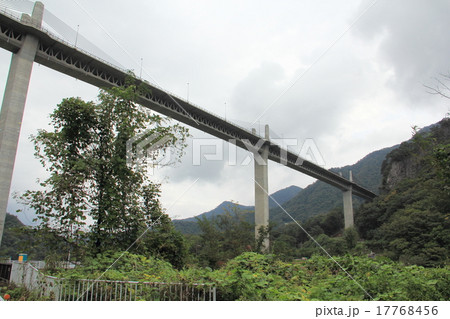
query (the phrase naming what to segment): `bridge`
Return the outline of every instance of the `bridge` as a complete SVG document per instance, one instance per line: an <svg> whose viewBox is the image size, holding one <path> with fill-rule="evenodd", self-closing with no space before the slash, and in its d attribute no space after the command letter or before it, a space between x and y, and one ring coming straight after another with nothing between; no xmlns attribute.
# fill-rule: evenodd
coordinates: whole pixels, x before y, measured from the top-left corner
<svg viewBox="0 0 450 319"><path fill-rule="evenodd" d="M5 12L0 12L0 47L13 53L0 116L0 244L2 235L13 170L26 98L33 64L35 62L100 88L105 88L124 85L129 73L68 43L42 28L44 5L40 2L36 2L31 16L24 13L20 19ZM268 160L280 163L292 169L322 181L343 191L345 227L353 226L352 194L367 200L373 199L377 195L353 181L302 158L296 154L271 141L267 124L264 138L257 135L255 130L249 131L187 101L141 79L136 79L136 84L144 86L146 93L140 96L137 102L147 108L191 126L250 151L255 154L255 227L267 226L269 218L268 193ZM264 245L268 245L267 239Z"/></svg>

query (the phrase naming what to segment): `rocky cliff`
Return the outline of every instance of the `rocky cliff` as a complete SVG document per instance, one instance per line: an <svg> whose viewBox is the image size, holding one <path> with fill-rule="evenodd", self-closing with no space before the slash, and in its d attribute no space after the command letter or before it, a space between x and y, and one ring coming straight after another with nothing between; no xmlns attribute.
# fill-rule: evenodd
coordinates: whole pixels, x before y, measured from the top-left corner
<svg viewBox="0 0 450 319"><path fill-rule="evenodd" d="M448 142L450 139L450 118L445 118L437 123L419 130L415 133L411 139L403 143L396 149L387 155L381 167L383 179L382 190L387 191L391 190L401 181L408 178L414 178L421 174L425 174L423 163L425 157L431 155L426 151L431 146L430 143L437 144Z"/></svg>

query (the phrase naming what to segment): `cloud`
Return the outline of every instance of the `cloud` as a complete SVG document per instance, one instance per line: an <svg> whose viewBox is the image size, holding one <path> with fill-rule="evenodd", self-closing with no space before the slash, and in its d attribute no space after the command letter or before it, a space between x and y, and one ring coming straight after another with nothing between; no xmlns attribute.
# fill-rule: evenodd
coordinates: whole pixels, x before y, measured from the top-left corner
<svg viewBox="0 0 450 319"><path fill-rule="evenodd" d="M448 57L450 50L450 43L446 37L450 28L450 20L447 15L450 10L450 2L443 0L430 1L412 0L402 0L398 1L379 1L353 30L355 35L367 41L379 41L378 48L378 57L394 71L389 83L391 87L408 98L412 106L417 105L418 99L429 99L422 84L429 84L432 78L441 73L447 72L450 68ZM370 1L364 1L361 6L364 7Z"/></svg>
<svg viewBox="0 0 450 319"><path fill-rule="evenodd" d="M237 83L233 91L231 99L231 104L233 108L230 116L238 119L242 121L247 121L252 124L257 118L274 98L282 88L281 84L285 78L284 69L278 63L263 61L261 65L249 72L246 77Z"/></svg>
<svg viewBox="0 0 450 319"><path fill-rule="evenodd" d="M250 122L259 119L257 124L269 124L278 137L303 139L308 138L318 139L325 134L334 131L342 121L357 99L366 94L374 80L370 76L373 71L370 66L365 65L364 59L344 45L330 52L315 64L309 67L300 68L291 75L278 64L266 62L259 67L251 71L235 88L232 100L233 105L238 105L240 116Z"/></svg>

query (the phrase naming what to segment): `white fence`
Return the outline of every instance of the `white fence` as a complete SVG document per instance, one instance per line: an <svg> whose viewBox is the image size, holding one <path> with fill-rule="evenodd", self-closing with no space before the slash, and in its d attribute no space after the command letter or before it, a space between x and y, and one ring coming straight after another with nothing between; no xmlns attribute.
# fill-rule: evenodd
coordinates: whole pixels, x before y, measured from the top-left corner
<svg viewBox="0 0 450 319"><path fill-rule="evenodd" d="M21 263L19 262L12 262L12 266L10 278L10 282L15 284L15 285L23 287L30 291L34 291L38 293L38 297L49 297L53 299L58 300L56 297L59 293L58 288L58 278L42 274L32 263L26 262Z"/></svg>
<svg viewBox="0 0 450 319"><path fill-rule="evenodd" d="M71 301L145 301L216 301L216 291L214 286L206 284L170 283L152 282L119 281L97 280L89 280L84 279L80 280L62 280L58 286L58 300Z"/></svg>
<svg viewBox="0 0 450 319"><path fill-rule="evenodd" d="M39 298L46 297L51 300L64 301L160 301L216 301L216 287L211 284L175 283L151 282L123 281L98 280L84 279L64 279L42 274L37 268L28 262L22 263L13 262L10 281L15 284L35 293Z"/></svg>

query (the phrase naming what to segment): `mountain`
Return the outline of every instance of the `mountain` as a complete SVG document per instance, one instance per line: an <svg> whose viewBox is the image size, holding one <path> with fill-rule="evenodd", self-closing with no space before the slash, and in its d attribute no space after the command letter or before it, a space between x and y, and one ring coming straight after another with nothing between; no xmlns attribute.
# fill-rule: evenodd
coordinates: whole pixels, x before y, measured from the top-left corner
<svg viewBox="0 0 450 319"><path fill-rule="evenodd" d="M450 207L450 118L445 118L438 123L424 130L420 130L408 141L404 142L396 149L388 154L382 166L383 182L380 195L372 201L360 207L355 213L355 225L360 235L366 242L368 248L377 253L407 264L417 264L422 266L431 267L441 266L447 264L450 253L450 221L449 217Z"/></svg>
<svg viewBox="0 0 450 319"><path fill-rule="evenodd" d="M204 218L211 219L217 216L234 207L239 211L253 213L254 211L254 206L246 206L231 202L232 201L225 201L212 210L193 217L180 220L173 220L176 229L185 234L194 234L199 233L199 229L197 225L197 218ZM299 187L293 185L278 191L270 195L269 200L269 209L271 210L278 206L277 203L281 205L288 201L298 194L302 189ZM249 215L249 220L252 219Z"/></svg>
<svg viewBox="0 0 450 319"><path fill-rule="evenodd" d="M65 247L59 250L55 250L47 245L43 238L49 235L49 232L38 230L24 224L14 215L7 213L6 215L3 236L0 248L0 258L12 258L12 260L17 260L19 253L26 253L28 256L28 260L43 260L50 255L57 256L55 255L62 256L66 253L65 246L66 240L57 236L52 236L54 243L59 243L60 247Z"/></svg>
<svg viewBox="0 0 450 319"><path fill-rule="evenodd" d="M246 206L231 202L232 201L225 201L212 210L193 217L180 220L174 220L174 222L179 221L191 221L195 222L197 219L195 218L202 218L204 217L208 219L212 219L218 215L223 214L227 209L228 211L231 207L235 207L240 211L252 211L254 210L254 206Z"/></svg>
<svg viewBox="0 0 450 319"><path fill-rule="evenodd" d="M317 181L300 191L299 187L291 186L271 195L282 207L281 209L272 199L270 202L270 221L277 225L281 225L287 223L292 222L290 215L297 221L304 222L311 217L328 212L334 208L341 207L343 198L342 191L321 181ZM342 173L344 177L349 177L349 171L352 171L353 180L359 184L378 194L382 183L381 168L387 154L396 149L398 145L394 146L375 151L369 154L354 164L338 168L332 168L331 171L338 173ZM194 234L199 232L195 217L182 220L174 220L175 227L183 233L188 234ZM240 210L254 212L254 206L244 206L230 202L224 202L211 211L196 216L201 217L211 218L224 212L224 208L228 207L231 204L236 205ZM355 196L353 199L355 208L364 202ZM249 220L253 219L249 215Z"/></svg>
<svg viewBox="0 0 450 319"><path fill-rule="evenodd" d="M342 191L325 183L320 181L316 181L294 197L282 205L283 209L277 207L270 211L270 219L277 224L283 224L293 221L283 210L289 213L295 220L303 222L311 217L322 213L326 213L336 207L342 207ZM349 177L349 171L352 171L353 180L359 184L378 194L382 182L381 169L382 164L387 154L398 147L398 145L372 152L354 164L338 168L332 168L331 171L338 173L342 173L344 177ZM363 201L355 197L353 199L355 207Z"/></svg>
<svg viewBox="0 0 450 319"><path fill-rule="evenodd" d="M24 224L15 216L8 213L6 214L3 237L0 248L0 257L8 257L17 258L18 254L23 252L21 246L22 242L28 239L26 235L17 231L17 229L23 228Z"/></svg>
<svg viewBox="0 0 450 319"><path fill-rule="evenodd" d="M292 185L288 187L278 191L272 194L269 198L269 209L271 209L275 207L278 207L278 204L282 205L294 197L299 194L302 189L302 188Z"/></svg>

